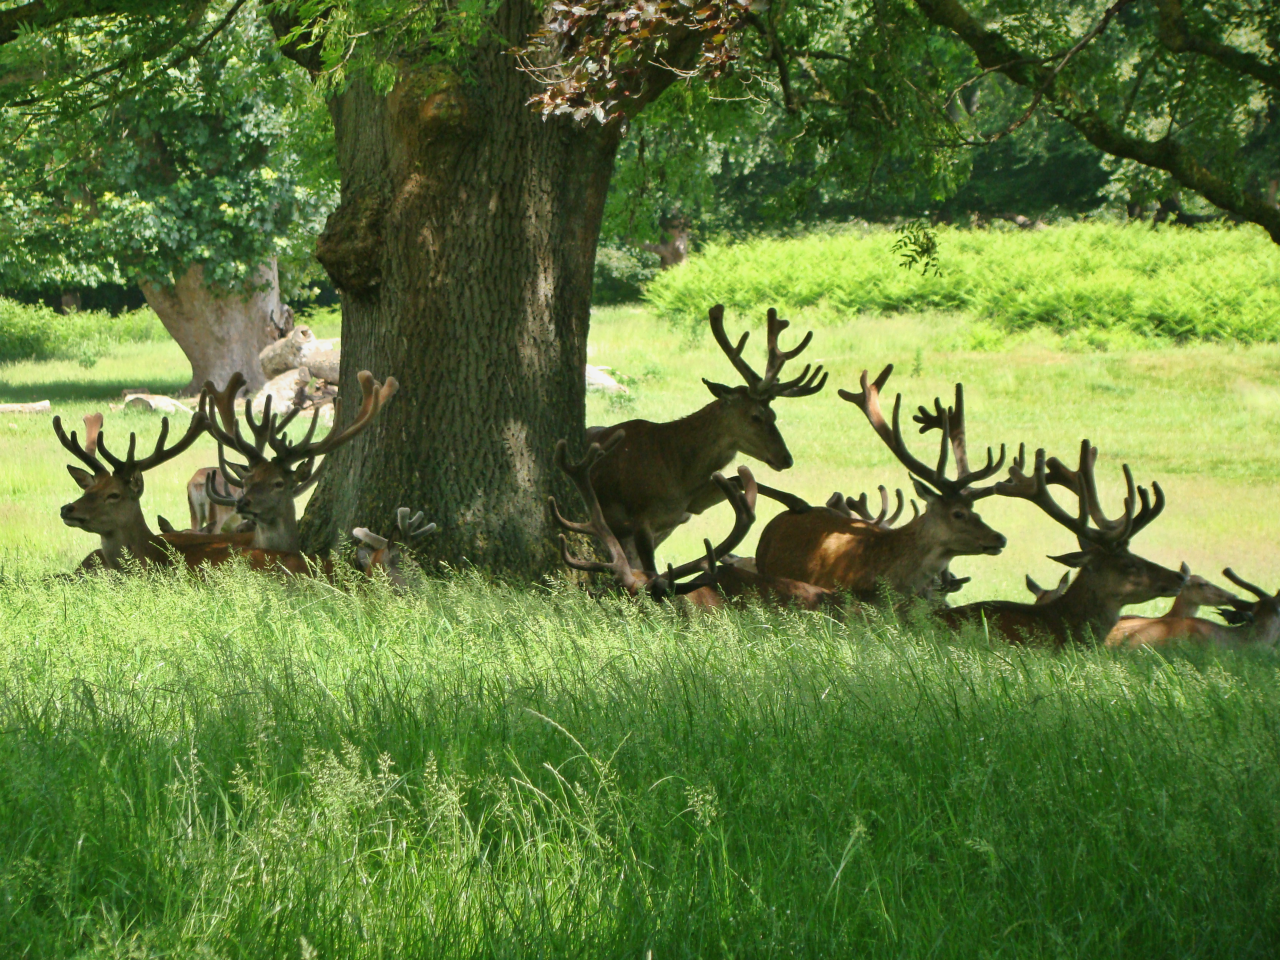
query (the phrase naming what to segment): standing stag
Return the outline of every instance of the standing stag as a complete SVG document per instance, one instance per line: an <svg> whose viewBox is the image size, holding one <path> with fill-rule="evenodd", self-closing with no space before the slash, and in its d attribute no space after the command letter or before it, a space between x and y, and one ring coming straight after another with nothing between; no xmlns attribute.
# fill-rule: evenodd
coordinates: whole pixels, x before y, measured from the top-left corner
<svg viewBox="0 0 1280 960"><path fill-rule="evenodd" d="M735 347L724 331L724 307L718 304L709 311L710 326L716 341L747 384L735 387L703 380L716 400L689 416L662 424L639 419L588 431L587 441L609 444L607 453L593 466L591 479L607 523L624 547L632 563L651 576L656 576L655 546L677 525L725 499L727 494L711 479L740 453L755 457L776 470L787 470L794 461L778 428L771 402L778 397L806 397L821 390L827 379L820 365L814 370L807 364L797 378L781 382L778 378L785 363L799 355L810 344L811 332L793 350L780 350L777 337L790 325L771 308L767 315L767 363L762 377L742 357L749 335L745 332Z"/></svg>
<svg viewBox="0 0 1280 960"><path fill-rule="evenodd" d="M321 441L312 441L320 417L317 410L301 440L294 443L283 433L301 410L295 406L282 416L272 413L270 395L264 403L261 419L255 422L250 398L245 398L244 413L253 441L244 438L235 411L235 397L246 381L240 373L233 374L225 388L219 392L209 383L202 398L202 411L207 401L214 406L217 415L207 414L208 428L219 444L220 465L243 491L235 501L236 512L255 523L252 544L255 549L298 553L301 549L294 499L316 482L321 472L315 468L315 460L354 438L371 424L383 405L399 388L393 376L380 385L367 370L358 374L363 396L361 406L353 423L339 430L340 400L334 400L334 426ZM241 464L224 460L224 447L238 452L248 462ZM266 455L269 446L273 456Z"/></svg>
<svg viewBox="0 0 1280 960"><path fill-rule="evenodd" d="M831 592L807 584L766 577L738 565L718 563L744 539L755 519L754 508L757 490L753 476L746 466L739 467L737 484L716 473L712 479L734 509L735 521L731 532L717 547L705 540L705 556L669 570L661 576L634 569L622 543L609 526L594 489L591 474L593 468L609 451L609 446L592 443L583 459L573 464L568 463L566 441L557 443L556 462L578 489L590 518L585 524L564 519L553 497L547 501L555 522L569 532L593 536L600 541L609 557L608 561L583 560L571 554L566 536L561 535L561 551L566 564L574 569L611 575L617 585L634 597L643 591L656 599L682 595L692 606L709 608L722 607L727 599L750 597L813 610L832 600ZM622 440L615 435L611 442L616 445ZM691 576L695 579L681 583L682 578Z"/></svg>
<svg viewBox="0 0 1280 960"><path fill-rule="evenodd" d="M1111 520L1101 510L1094 473L1098 449L1085 440L1081 447L1079 467L1073 472L1055 458L1046 461L1044 449L1037 450L1034 470L1027 475L1024 447L1009 470L1009 478L997 485L999 494L1028 500L1077 537L1081 551L1050 558L1079 571L1063 593L1042 603L1029 604L1006 601L984 601L954 608L940 615L948 625L984 622L991 631L1015 643L1048 637L1058 644L1105 639L1119 619L1122 606L1177 595L1186 581L1183 572L1171 570L1129 552L1129 540L1161 514L1165 501L1159 483L1153 483L1154 503L1144 487L1136 487L1128 464L1122 468L1128 488L1123 516ZM1076 492L1079 515L1073 516L1059 505L1047 488L1050 482Z"/></svg>
<svg viewBox="0 0 1280 960"><path fill-rule="evenodd" d="M930 595L938 582L958 584L943 575L954 557L968 555L998 555L1005 546L1006 538L986 525L972 507L976 501L996 493L994 486L975 486L1000 470L1006 457L1003 445L997 461L989 449L985 467L970 471L965 444L962 386L957 385L956 406L947 410L936 400L936 414L920 408L921 433L939 428L943 435L937 467L929 467L914 457L904 443L900 421L902 394L896 398L891 427L880 410L879 395L894 368L889 364L873 383L864 369L859 394L841 390L839 396L861 408L879 437L911 473L913 486L926 505L924 512L900 527L893 528L882 519L889 503L885 494L882 516L871 519L864 500L779 514L764 529L757 549L756 566L762 574L793 579L830 589L846 590L861 598L874 599L882 583L903 596ZM956 479L945 476L949 451L955 452ZM854 505L869 519L853 516Z"/></svg>

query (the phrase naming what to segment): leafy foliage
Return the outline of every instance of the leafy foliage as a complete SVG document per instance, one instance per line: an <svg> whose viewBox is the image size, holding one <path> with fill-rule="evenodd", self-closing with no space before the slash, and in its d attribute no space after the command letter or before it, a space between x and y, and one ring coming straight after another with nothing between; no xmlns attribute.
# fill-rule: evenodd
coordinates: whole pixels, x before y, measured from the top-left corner
<svg viewBox="0 0 1280 960"><path fill-rule="evenodd" d="M72 359L89 368L118 343L164 340L168 336L153 313L148 309L114 316L100 312L86 312L64 315L42 306L31 306L0 297L0 364L26 360Z"/></svg>
<svg viewBox="0 0 1280 960"><path fill-rule="evenodd" d="M645 297L668 319L691 324L703 322L707 305L718 302L759 315L770 305L789 310L806 309L834 319L861 311L946 310L970 312L1011 331L1043 326L1065 333L1088 328L1126 330L1141 337L1277 342L1280 332L1280 253L1258 228L1185 229L1082 223L1037 231L936 229L944 272L921 278L896 267L891 252L894 234L886 230L863 230L791 240L762 240L729 246L711 244L683 265L663 272L647 286Z"/></svg>

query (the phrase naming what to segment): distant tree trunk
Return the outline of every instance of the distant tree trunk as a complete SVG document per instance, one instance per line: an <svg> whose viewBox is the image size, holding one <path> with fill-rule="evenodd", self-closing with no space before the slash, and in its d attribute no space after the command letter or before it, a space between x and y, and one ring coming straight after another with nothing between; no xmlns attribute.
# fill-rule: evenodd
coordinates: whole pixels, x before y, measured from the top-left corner
<svg viewBox="0 0 1280 960"><path fill-rule="evenodd" d="M528 577L562 569L545 499L551 494L576 511L576 497L553 463L554 446L561 437L580 450L584 427L584 372L595 250L619 133L610 127L575 125L565 118L542 119L527 106L532 84L497 47L478 53L466 81L438 67L403 67L398 84L384 97L358 79L331 102L343 196L318 242L317 255L342 293L343 324L340 387L344 421L354 413L359 369L398 378L402 387L371 429L337 452L308 507L302 533L308 550L329 546L356 524L387 531L399 505L423 510L441 529L423 549L429 557ZM505 5L495 17L500 35L523 38L535 23L533 7L521 2Z"/></svg>
<svg viewBox="0 0 1280 960"><path fill-rule="evenodd" d="M244 374L250 391L256 391L265 381L258 360L259 351L279 338L286 316L280 297L276 264L274 260L260 268L255 280L266 288L241 292L212 290L205 285L202 265L194 264L169 287L140 280L139 287L166 329L182 349L192 367L192 379L182 392L187 395L198 393L204 382L209 379L221 387L236 370Z"/></svg>

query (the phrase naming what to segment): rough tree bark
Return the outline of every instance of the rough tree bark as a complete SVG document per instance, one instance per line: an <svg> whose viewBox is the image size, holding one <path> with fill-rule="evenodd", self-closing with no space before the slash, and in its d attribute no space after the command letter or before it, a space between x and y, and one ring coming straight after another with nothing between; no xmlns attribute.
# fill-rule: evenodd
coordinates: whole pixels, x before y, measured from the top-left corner
<svg viewBox="0 0 1280 960"><path fill-rule="evenodd" d="M140 280L139 285L149 304L183 351L192 367L192 380L182 392L187 395L197 394L206 379L222 386L236 370L244 374L250 391L256 391L265 381L258 359L260 351L281 336L281 326L286 316L280 297L276 264L272 261L261 268L256 279L265 289L250 289L243 293L212 291L204 283L202 265L194 264L169 287Z"/></svg>
<svg viewBox="0 0 1280 960"><path fill-rule="evenodd" d="M357 371L368 368L380 379L393 374L402 386L372 428L335 453L302 521L306 549L326 548L356 524L387 530L399 505L423 510L440 528L427 549L433 558L526 577L562 569L545 501L550 493L572 504L575 496L553 463L554 443L566 437L577 450L584 430L584 370L595 250L620 130L538 117L527 104L534 87L499 43L472 51L466 70L399 64L399 80L385 97L357 78L330 103L341 175L341 201L318 242L317 255L342 293L343 322L340 397L358 398ZM523 38L536 24L535 10L524 0L510 0L495 13L495 32L509 38ZM349 401L341 419L352 417L354 404Z"/></svg>

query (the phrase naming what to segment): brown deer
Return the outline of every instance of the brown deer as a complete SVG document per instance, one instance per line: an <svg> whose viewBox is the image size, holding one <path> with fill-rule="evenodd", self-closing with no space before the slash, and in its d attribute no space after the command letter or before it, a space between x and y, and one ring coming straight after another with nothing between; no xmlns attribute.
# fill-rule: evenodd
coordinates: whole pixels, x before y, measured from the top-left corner
<svg viewBox="0 0 1280 960"><path fill-rule="evenodd" d="M1212 638L1215 642L1226 645L1260 644L1274 646L1280 643L1280 590L1273 595L1236 575L1231 568L1226 568L1223 573L1231 582L1255 595L1258 599L1252 602L1237 598L1232 600L1230 606L1219 611L1233 626L1227 627L1212 625L1217 628Z"/></svg>
<svg viewBox="0 0 1280 960"><path fill-rule="evenodd" d="M593 536L600 541L609 557L608 561L582 560L571 553L566 536L560 535L562 556L568 566L582 571L609 574L617 585L633 596L645 593L656 599L682 595L693 606L711 608L722 606L726 599L751 597L812 610L832 600L830 592L805 584L766 577L731 564L718 564L743 540L754 521L754 506L757 493L755 481L747 467L740 467L737 485L717 473L713 479L735 511L735 523L728 537L715 547L705 540L706 556L672 569L669 565L666 575L656 576L634 569L623 545L608 524L592 483L591 470L609 451L610 446L592 443L583 459L570 465L567 458L567 443L561 440L556 447L556 462L574 483L587 507L590 519L585 524L566 520L552 497L548 502L554 521L567 531ZM623 440L615 434L608 444L619 444ZM696 574L695 580L680 584L682 578Z"/></svg>
<svg viewBox="0 0 1280 960"><path fill-rule="evenodd" d="M235 511L235 490L239 489L221 467L198 468L187 483L187 495L190 517L190 530L205 533L220 533L228 522L238 516Z"/></svg>
<svg viewBox="0 0 1280 960"><path fill-rule="evenodd" d="M359 543L356 555L357 566L370 577L380 569L397 589L404 589L407 584L404 571L405 551L415 541L436 531L436 523L423 523L424 515L422 510L410 517L411 510L405 506L397 509L397 530L387 539L363 527L353 528L352 535Z"/></svg>
<svg viewBox="0 0 1280 960"><path fill-rule="evenodd" d="M1230 607L1241 598L1197 575L1192 575L1185 562L1180 569L1186 580L1168 612L1160 617L1123 616L1106 637L1106 646L1137 646L1162 643L1174 639L1215 639L1224 626L1196 616L1201 606Z"/></svg>
<svg viewBox="0 0 1280 960"><path fill-rule="evenodd" d="M1051 588L1043 588L1028 574L1025 578L1025 584L1027 588L1035 597L1034 604L1041 604L1047 603L1060 597L1068 588L1070 581L1070 571L1064 573L1055 587Z"/></svg>
<svg viewBox="0 0 1280 960"><path fill-rule="evenodd" d="M84 417L86 433L84 446L80 445L76 432L66 435L60 417L53 417L53 428L61 444L93 472L69 465L67 470L84 492L80 498L60 508L64 524L100 535L101 546L80 565L86 569L97 565L119 570L127 557L143 565L170 563L165 539L151 531L142 513L140 499L144 491L144 473L181 454L206 430L205 415L198 410L192 417L186 432L174 445L166 447L169 430L168 417L162 419L160 433L152 453L141 459L136 456L137 436L131 432L127 454L123 459L115 457L106 446L102 415L98 413Z"/></svg>
<svg viewBox="0 0 1280 960"><path fill-rule="evenodd" d="M303 437L295 444L283 433L300 411L295 406L281 417L272 413L270 396L265 402L260 420L255 422L250 398L244 401L244 415L253 439L249 441L241 432L235 410L235 398L245 381L240 373L234 374L221 392L208 383L201 407L208 401L217 410L206 413L209 431L220 445L220 463L243 491L235 502L237 513L255 523L252 546L256 549L294 553L301 549L294 499L316 482L321 472L315 468L315 460L347 442L368 427L383 405L398 389L396 378L388 377L385 384L378 384L367 370L358 374L363 396L361 407L353 423L339 430L339 401L335 399L334 426L322 441L312 441L320 417L316 411ZM246 458L245 465L223 459L222 448L230 448ZM267 457L267 446L275 456Z"/></svg>
<svg viewBox="0 0 1280 960"><path fill-rule="evenodd" d="M813 337L809 332L795 349L780 350L777 337L790 325L771 308L767 315L767 361L763 377L742 358L749 334L745 332L735 347L724 331L724 307L718 304L709 311L710 326L718 344L747 383L736 387L703 380L716 400L684 419L661 423L637 419L608 427L589 428L586 440L603 443L622 436L594 466L591 479L607 521L635 564L651 577L656 576L655 546L677 525L725 499L725 492L710 478L742 453L763 461L775 470L788 470L794 461L778 428L771 403L776 398L809 396L821 390L827 379L820 365L814 370L807 364L799 376L783 382L778 379L784 364L804 351Z"/></svg>
<svg viewBox="0 0 1280 960"><path fill-rule="evenodd" d="M849 591L859 598L874 600L882 584L901 596L930 596L954 556L998 554L1005 548L1006 538L986 525L973 508L975 502L996 492L994 486L976 486L1000 470L1006 457L1003 445L997 461L988 449L987 464L974 472L969 469L964 430L962 388L957 384L957 407L944 410L938 400L936 416L921 408L922 432L936 428L943 433L937 467L929 467L912 455L903 441L900 418L902 396L896 398L891 427L880 410L879 395L893 369L889 364L873 383L864 369L859 394L841 390L840 397L860 407L879 436L911 474L914 487L926 504L924 512L898 528L852 516L852 506L845 510L815 507L806 511L780 513L763 530L756 553L757 568L764 575L790 578L822 587ZM956 479L945 476L949 449L956 457Z"/></svg>
<svg viewBox="0 0 1280 960"><path fill-rule="evenodd" d="M1076 535L1081 551L1051 558L1079 571L1064 593L1043 603L1027 604L1010 601L984 601L954 608L940 614L944 622L953 627L966 623L984 622L989 630L1012 642L1027 642L1045 637L1059 644L1105 639L1118 620L1122 606L1178 595L1186 579L1182 572L1171 570L1129 552L1129 540L1162 513L1165 501L1160 485L1153 482L1154 502L1144 487L1136 487L1128 464L1122 468L1127 484L1124 515L1111 520L1101 510L1094 474L1098 449L1083 441L1078 470L1071 471L1055 458L1046 462L1044 449L1038 450L1033 471L1027 475L1024 447L1009 470L1009 478L997 485L999 494L1028 500ZM1072 516L1049 494L1049 482L1074 490L1078 500L1078 516Z"/></svg>

